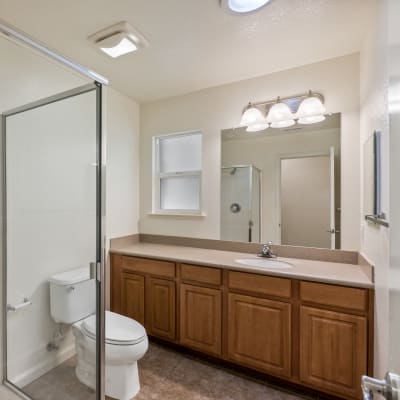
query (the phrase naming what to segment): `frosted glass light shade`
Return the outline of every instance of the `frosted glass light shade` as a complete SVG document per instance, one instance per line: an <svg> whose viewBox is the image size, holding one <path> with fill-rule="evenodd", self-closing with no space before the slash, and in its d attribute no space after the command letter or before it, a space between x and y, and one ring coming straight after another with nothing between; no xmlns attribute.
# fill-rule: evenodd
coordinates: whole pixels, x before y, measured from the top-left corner
<svg viewBox="0 0 400 400"><path fill-rule="evenodd" d="M249 125L246 129L247 132L256 132L264 130L268 128L269 127L268 123L259 123L261 124L257 124Z"/></svg>
<svg viewBox="0 0 400 400"><path fill-rule="evenodd" d="M265 123L265 121L264 117L262 113L257 107L251 106L251 104L249 104L249 105L243 113L242 116L240 124L242 126L246 126Z"/></svg>
<svg viewBox="0 0 400 400"><path fill-rule="evenodd" d="M255 11L259 9L271 1L269 0L223 0L223 2L225 2L227 7L233 12L242 14L243 13L247 13Z"/></svg>
<svg viewBox="0 0 400 400"><path fill-rule="evenodd" d="M270 109L268 114L267 119L271 123L271 127L275 127L272 124L272 123L276 122L281 121L293 120L294 117L288 105L282 102L278 102L273 105Z"/></svg>
<svg viewBox="0 0 400 400"><path fill-rule="evenodd" d="M295 123L296 122L292 119L287 119L289 120L276 121L271 123L271 127L274 128L286 128L294 125Z"/></svg>
<svg viewBox="0 0 400 400"><path fill-rule="evenodd" d="M319 98L314 96L311 96L306 98L300 103L297 113L296 113L299 118L308 116L312 116L321 115L327 112L322 102Z"/></svg>
<svg viewBox="0 0 400 400"><path fill-rule="evenodd" d="M303 125L316 123L324 121L326 119L324 115L315 115L313 116L307 116L299 118L297 122L300 124L305 124Z"/></svg>

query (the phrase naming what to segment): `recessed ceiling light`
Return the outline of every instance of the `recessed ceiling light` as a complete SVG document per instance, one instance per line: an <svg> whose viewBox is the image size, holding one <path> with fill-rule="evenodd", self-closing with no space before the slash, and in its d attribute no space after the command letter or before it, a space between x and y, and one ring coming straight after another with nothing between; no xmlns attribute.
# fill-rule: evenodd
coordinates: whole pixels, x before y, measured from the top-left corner
<svg viewBox="0 0 400 400"><path fill-rule="evenodd" d="M231 12L238 14L247 14L258 10L268 4L272 0L220 0L221 6Z"/></svg>
<svg viewBox="0 0 400 400"><path fill-rule="evenodd" d="M108 28L102 30L92 35L88 38L95 46L112 58L116 58L133 52L145 47L149 44L142 34L140 33L126 22L121 22Z"/></svg>
<svg viewBox="0 0 400 400"><path fill-rule="evenodd" d="M98 41L97 44L101 50L111 57L116 58L123 55L137 50L138 48L137 46L129 37L122 33L120 33L107 38L103 40Z"/></svg>

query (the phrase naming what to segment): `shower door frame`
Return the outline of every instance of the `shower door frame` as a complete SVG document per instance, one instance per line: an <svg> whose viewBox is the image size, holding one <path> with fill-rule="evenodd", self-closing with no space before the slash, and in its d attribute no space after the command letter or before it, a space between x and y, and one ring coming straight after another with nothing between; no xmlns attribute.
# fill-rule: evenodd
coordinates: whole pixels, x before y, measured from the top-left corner
<svg viewBox="0 0 400 400"><path fill-rule="evenodd" d="M0 114L1 120L2 187L3 191L2 202L2 217L3 221L2 238L2 303L3 313L2 317L3 353L3 384L23 398L28 400L32 400L24 391L7 379L7 311L6 307L7 301L7 171L6 144L7 140L6 119L11 116L56 102L61 101L93 91L96 92L96 192L96 269L95 273L96 287L96 400L103 400L105 396L105 323L104 319L105 313L105 265L106 261L105 248L105 211L106 145L105 131L103 127L103 84L96 81L86 85L42 99Z"/></svg>

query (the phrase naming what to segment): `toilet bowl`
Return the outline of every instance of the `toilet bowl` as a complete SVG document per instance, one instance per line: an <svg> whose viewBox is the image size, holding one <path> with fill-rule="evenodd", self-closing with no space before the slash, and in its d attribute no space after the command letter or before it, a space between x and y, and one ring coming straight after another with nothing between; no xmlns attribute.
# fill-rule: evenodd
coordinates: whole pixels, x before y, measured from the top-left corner
<svg viewBox="0 0 400 400"><path fill-rule="evenodd" d="M113 398L123 400L128 400L135 396L140 390L137 361L142 358L148 348L148 339L144 327L136 321L112 312L106 311L105 332L105 375L106 379L105 388L106 395ZM96 350L96 320L94 314L85 319L74 324L73 329L77 354L77 359L76 376L82 383L92 388L95 388L96 376L95 370Z"/></svg>
<svg viewBox="0 0 400 400"><path fill-rule="evenodd" d="M50 303L51 315L56 322L72 325L77 356L76 376L84 384L94 389L96 385L96 322L95 281L89 277L89 268L81 268L55 275L50 280ZM138 322L132 319L106 310L105 317L105 394L109 397L120 400L129 400L138 393L140 387L137 361L145 354L148 348L148 338L144 327Z"/></svg>

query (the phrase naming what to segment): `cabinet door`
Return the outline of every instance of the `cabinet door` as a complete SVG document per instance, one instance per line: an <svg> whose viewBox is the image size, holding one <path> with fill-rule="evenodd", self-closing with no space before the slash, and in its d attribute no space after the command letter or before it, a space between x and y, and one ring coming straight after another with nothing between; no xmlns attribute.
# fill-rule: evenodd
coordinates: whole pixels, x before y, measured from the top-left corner
<svg viewBox="0 0 400 400"><path fill-rule="evenodd" d="M145 287L145 283L144 276L123 272L121 276L121 310L122 314L131 318L143 324L144 324L144 305Z"/></svg>
<svg viewBox="0 0 400 400"><path fill-rule="evenodd" d="M176 316L175 304L176 300L175 287L175 282L168 280L148 277L147 296L146 301L146 325L148 332L152 335L172 340L175 340L176 334L175 320Z"/></svg>
<svg viewBox="0 0 400 400"><path fill-rule="evenodd" d="M221 355L221 326L222 322L221 317L222 308L221 295L221 290L215 289L207 288L184 284L180 285L180 327L181 343L199 350L218 355Z"/></svg>
<svg viewBox="0 0 400 400"><path fill-rule="evenodd" d="M304 382L336 394L357 398L361 397L360 381L361 375L365 374L367 369L367 322L365 317L307 307L301 307L300 326L300 379Z"/></svg>
<svg viewBox="0 0 400 400"><path fill-rule="evenodd" d="M275 375L287 377L291 377L291 305L283 302L229 293L228 309L228 357L234 361Z"/></svg>

